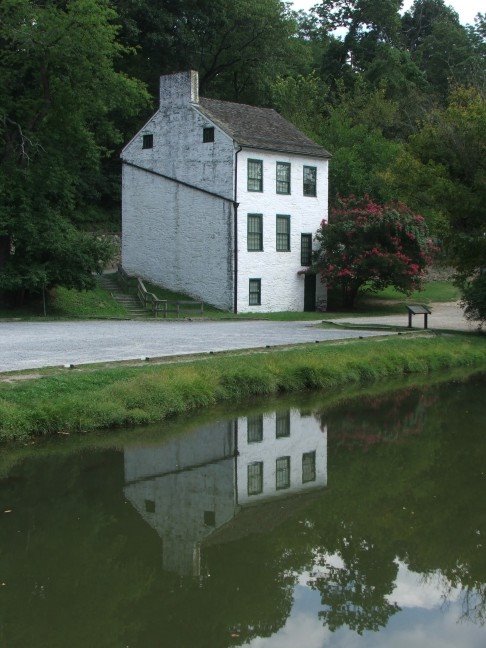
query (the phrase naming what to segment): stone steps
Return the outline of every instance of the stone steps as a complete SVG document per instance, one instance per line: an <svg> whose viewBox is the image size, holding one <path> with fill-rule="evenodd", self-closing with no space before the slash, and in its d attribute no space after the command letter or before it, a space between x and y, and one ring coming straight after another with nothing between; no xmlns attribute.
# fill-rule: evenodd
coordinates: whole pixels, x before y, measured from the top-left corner
<svg viewBox="0 0 486 648"><path fill-rule="evenodd" d="M126 309L131 318L138 319L144 319L151 316L151 313L141 305L140 300L134 295L124 292L117 280L115 272L108 274L103 274L99 279L99 285L105 290L110 293L115 300Z"/></svg>

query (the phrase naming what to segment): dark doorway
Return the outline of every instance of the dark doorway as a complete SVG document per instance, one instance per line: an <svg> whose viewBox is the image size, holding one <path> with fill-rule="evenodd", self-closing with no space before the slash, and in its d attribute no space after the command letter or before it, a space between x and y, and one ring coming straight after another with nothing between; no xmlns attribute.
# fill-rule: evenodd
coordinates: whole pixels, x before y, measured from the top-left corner
<svg viewBox="0 0 486 648"><path fill-rule="evenodd" d="M304 280L304 311L316 311L316 274L306 274Z"/></svg>

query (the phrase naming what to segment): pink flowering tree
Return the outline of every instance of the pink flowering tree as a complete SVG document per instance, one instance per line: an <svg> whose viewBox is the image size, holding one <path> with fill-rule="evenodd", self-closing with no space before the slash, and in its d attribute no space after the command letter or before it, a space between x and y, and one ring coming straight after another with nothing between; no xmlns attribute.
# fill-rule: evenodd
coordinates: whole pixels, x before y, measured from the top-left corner
<svg viewBox="0 0 486 648"><path fill-rule="evenodd" d="M322 222L316 236L320 244L317 264L322 281L330 287L341 288L344 307L353 308L359 290L381 290L389 285L406 294L421 288L425 270L435 249L428 235L428 230L423 217L414 213L403 203L376 204L368 195L361 199L352 196L339 199L337 207L331 210L329 222Z"/></svg>

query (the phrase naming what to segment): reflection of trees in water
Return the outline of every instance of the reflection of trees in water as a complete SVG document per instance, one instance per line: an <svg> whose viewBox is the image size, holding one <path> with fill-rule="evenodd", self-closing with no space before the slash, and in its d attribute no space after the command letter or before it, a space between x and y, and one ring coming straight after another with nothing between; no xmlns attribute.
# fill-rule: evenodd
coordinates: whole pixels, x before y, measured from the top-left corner
<svg viewBox="0 0 486 648"><path fill-rule="evenodd" d="M416 388L410 387L391 394L361 397L344 406L327 411L321 415L323 424L327 424L334 443L348 447L355 446L365 450L374 445L386 441L397 441L406 436L419 434L426 423L428 409L437 402L438 397L432 389L426 387Z"/></svg>
<svg viewBox="0 0 486 648"><path fill-rule="evenodd" d="M319 555L316 561L316 566L308 583L312 588L320 592L323 610L319 612L319 617L330 630L334 631L345 625L360 634L367 630L376 631L387 625L390 617L399 610L397 605L389 603L386 596L391 593L397 573L397 566L390 554L381 547L371 544L366 540L355 536L352 528L343 528L341 537L336 538L334 549L337 553L330 557L329 554Z"/></svg>
<svg viewBox="0 0 486 648"><path fill-rule="evenodd" d="M3 491L13 512L2 521L0 537L3 588L1 638L7 646L44 645L49 646L82 645L120 645L189 648L195 646L226 647L273 634L285 625L292 607L297 574L310 572L309 585L321 594L321 621L333 630L348 626L356 632L380 630L398 609L391 602L397 574L397 558L417 574L441 579L437 589L448 600L456 600L458 592L465 622L483 624L486 617L486 554L482 545L486 529L484 502L485 449L483 391L467 385L428 390L401 390L396 408L392 397L347 403L328 417L330 442L329 488L303 508L295 508L280 525L263 527L270 515L257 506L245 527L249 532L202 548L206 579L179 578L163 571L161 539L122 498L122 460L115 452L81 453L71 456L40 459L18 469ZM380 429L401 435L404 428L383 425L385 421L406 419L407 405L425 423L421 437L406 437L403 443L376 443L364 457L359 449L370 445L357 438L350 449L335 432L340 420L358 423L363 415L368 427L375 411ZM28 602L28 623L19 622ZM284 517L279 502L274 517ZM398 411L389 419L388 409Z"/></svg>

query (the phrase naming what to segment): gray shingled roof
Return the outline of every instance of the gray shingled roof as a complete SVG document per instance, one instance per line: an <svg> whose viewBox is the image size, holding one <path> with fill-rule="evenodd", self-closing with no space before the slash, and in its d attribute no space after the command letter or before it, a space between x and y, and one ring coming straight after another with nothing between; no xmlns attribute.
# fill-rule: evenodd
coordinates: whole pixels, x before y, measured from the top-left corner
<svg viewBox="0 0 486 648"><path fill-rule="evenodd" d="M273 109L264 108L231 102L200 98L198 106L199 110L235 140L241 146L312 156L312 157L329 158L330 153L310 139Z"/></svg>

